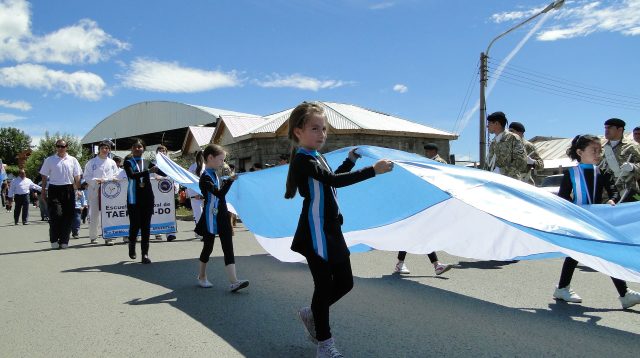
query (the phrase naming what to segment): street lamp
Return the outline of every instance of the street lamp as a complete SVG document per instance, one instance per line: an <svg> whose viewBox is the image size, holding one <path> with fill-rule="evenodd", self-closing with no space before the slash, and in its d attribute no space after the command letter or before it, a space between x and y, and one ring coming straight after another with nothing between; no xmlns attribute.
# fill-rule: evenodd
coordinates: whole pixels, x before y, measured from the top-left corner
<svg viewBox="0 0 640 358"><path fill-rule="evenodd" d="M480 164L480 168L485 168L486 164L486 137L486 111L485 88L487 84L487 62L489 55L490 48L496 41L509 33L531 21L541 15L555 9L559 9L564 4L564 0L556 0L536 14L499 35L490 42L485 52L482 52L480 56L480 103L479 107L480 125L479 133L480 137L480 156L479 160Z"/></svg>

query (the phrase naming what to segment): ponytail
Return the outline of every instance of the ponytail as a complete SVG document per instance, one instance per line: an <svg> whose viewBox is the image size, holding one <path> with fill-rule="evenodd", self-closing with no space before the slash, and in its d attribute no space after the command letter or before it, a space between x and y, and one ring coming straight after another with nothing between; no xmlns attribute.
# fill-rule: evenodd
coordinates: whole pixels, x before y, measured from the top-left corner
<svg viewBox="0 0 640 358"><path fill-rule="evenodd" d="M297 146L293 146L290 155L289 163L289 168L286 181L286 190L284 195L285 199L291 199L295 197L297 191L297 187L291 172L292 172L293 160L297 150Z"/></svg>

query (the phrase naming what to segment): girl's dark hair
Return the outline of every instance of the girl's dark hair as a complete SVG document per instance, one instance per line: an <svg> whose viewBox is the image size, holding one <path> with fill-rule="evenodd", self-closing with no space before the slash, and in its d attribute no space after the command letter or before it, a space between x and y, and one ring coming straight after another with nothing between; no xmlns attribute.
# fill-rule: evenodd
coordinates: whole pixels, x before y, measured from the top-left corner
<svg viewBox="0 0 640 358"><path fill-rule="evenodd" d="M289 163L291 163L288 171L286 183L286 189L284 197L287 199L292 199L296 194L297 188L294 182L291 172L292 163L297 150L298 139L294 133L294 129L297 128L303 129L307 121L312 115L317 114L325 117L324 110L321 104L314 102L303 102L294 109L291 113L288 120L288 138L292 141L292 146Z"/></svg>
<svg viewBox="0 0 640 358"><path fill-rule="evenodd" d="M203 159L205 162L209 155L217 156L226 152L222 146L215 144L210 144L205 147L205 148L203 152Z"/></svg>
<svg viewBox="0 0 640 358"><path fill-rule="evenodd" d="M146 145L144 141L142 139L138 138L134 138L132 139L133 141L131 145L131 147L132 149L134 145L135 146L139 144L143 147L144 150L146 150Z"/></svg>
<svg viewBox="0 0 640 358"><path fill-rule="evenodd" d="M569 149L567 149L566 154L572 159L581 162L581 159L576 150L586 150L584 149L594 142L600 144L600 140L597 136L591 135L577 135L572 141Z"/></svg>
<svg viewBox="0 0 640 358"><path fill-rule="evenodd" d="M201 176L202 172L204 168L204 159L203 152L202 150L198 150L195 156L196 168L195 172L198 177Z"/></svg>

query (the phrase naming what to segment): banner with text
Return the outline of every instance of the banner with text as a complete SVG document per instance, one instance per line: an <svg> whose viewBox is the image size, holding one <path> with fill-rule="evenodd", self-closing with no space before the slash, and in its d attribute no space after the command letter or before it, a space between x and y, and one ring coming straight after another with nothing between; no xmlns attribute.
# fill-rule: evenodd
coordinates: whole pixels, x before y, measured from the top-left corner
<svg viewBox="0 0 640 358"><path fill-rule="evenodd" d="M128 236L129 232L129 221L127 209L127 179L123 180L103 182L101 186L101 213L103 236L105 238L114 238ZM154 213L151 219L151 234L165 234L177 232L177 226L175 216L174 186L172 181L167 179L151 179L152 186L155 200L154 207Z"/></svg>

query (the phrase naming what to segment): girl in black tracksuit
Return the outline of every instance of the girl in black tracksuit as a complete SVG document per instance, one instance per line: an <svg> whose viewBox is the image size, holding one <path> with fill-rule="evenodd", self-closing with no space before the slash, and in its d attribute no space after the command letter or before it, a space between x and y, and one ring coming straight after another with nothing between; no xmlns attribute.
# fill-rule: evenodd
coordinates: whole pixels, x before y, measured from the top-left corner
<svg viewBox="0 0 640 358"><path fill-rule="evenodd" d="M128 215L130 223L128 240L129 254L130 259L136 259L136 240L139 230L141 237L141 263L146 264L151 263L148 255L149 249L149 242L151 219L154 209L154 196L150 180L150 174L158 171L157 167L150 167L148 161L143 159L142 156L146 147L144 143L141 139L135 139L132 147L132 151L131 155L127 157L124 163L124 169L128 177L127 196L127 203Z"/></svg>
<svg viewBox="0 0 640 358"><path fill-rule="evenodd" d="M336 198L335 188L347 186L373 177L391 170L393 164L386 160L379 161L372 167L368 167L349 173L358 157L354 149L337 170L333 172L322 155L317 152L326 140L326 119L322 105L305 102L294 109L289 118L289 138L299 147L292 150L289 170L287 180L285 198L293 198L298 191L304 199L303 205L291 249L305 256L314 281L314 290L311 306L302 308L298 313L308 333L313 340L318 342L318 356L340 356L336 348L329 328L329 307L350 291L353 286L353 278L349 258L350 254L341 231L343 220Z"/></svg>

